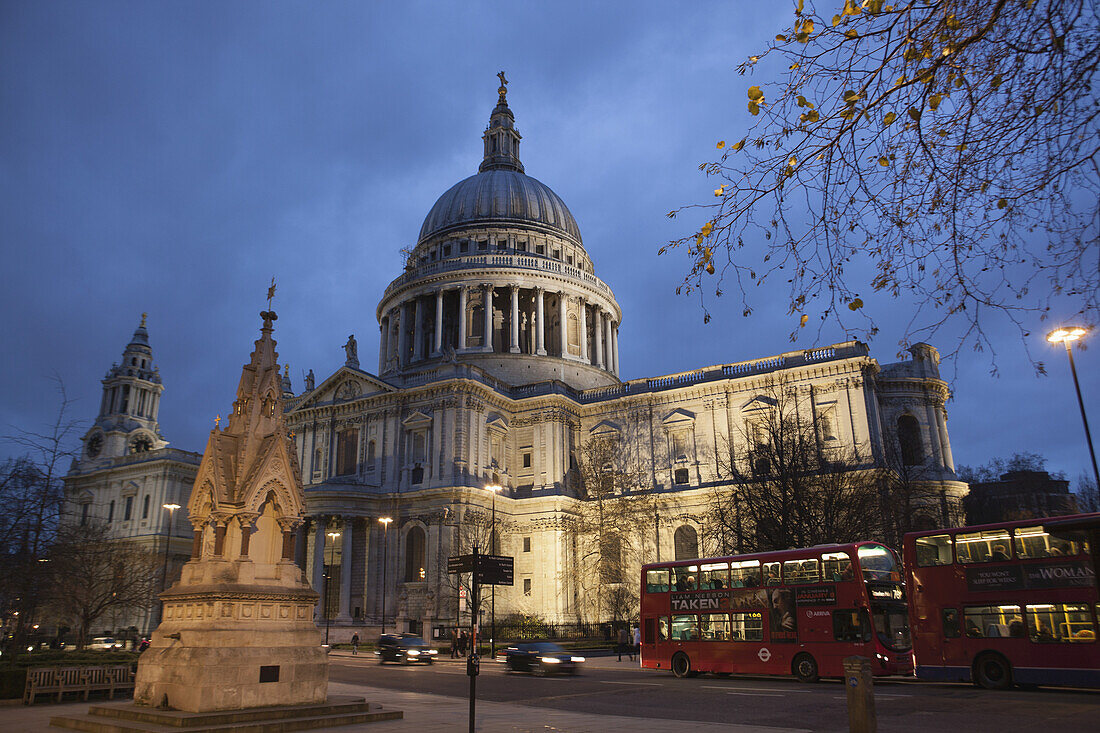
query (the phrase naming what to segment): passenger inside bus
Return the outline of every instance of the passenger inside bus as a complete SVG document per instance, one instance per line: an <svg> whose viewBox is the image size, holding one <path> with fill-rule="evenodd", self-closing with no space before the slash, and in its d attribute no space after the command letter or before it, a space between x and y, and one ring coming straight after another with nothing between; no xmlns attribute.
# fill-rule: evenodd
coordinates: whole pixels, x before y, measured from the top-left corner
<svg viewBox="0 0 1100 733"><path fill-rule="evenodd" d="M998 544L993 546L991 556L992 561L999 562L1007 561L1010 559L1005 546L1000 544Z"/></svg>

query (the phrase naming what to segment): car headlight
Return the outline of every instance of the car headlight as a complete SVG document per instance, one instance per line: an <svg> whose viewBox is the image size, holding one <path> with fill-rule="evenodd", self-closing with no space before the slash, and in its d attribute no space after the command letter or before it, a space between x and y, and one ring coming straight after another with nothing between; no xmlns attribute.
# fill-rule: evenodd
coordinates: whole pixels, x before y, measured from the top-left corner
<svg viewBox="0 0 1100 733"><path fill-rule="evenodd" d="M572 656L571 658L571 662L577 663L581 663L585 662L585 658L582 656Z"/></svg>
<svg viewBox="0 0 1100 733"><path fill-rule="evenodd" d="M557 658L553 657L541 657L540 660L541 662L549 664L558 664L561 660Z"/></svg>
<svg viewBox="0 0 1100 733"><path fill-rule="evenodd" d="M427 651L427 654L432 655L436 655L438 654L438 650L432 649Z"/></svg>
<svg viewBox="0 0 1100 733"><path fill-rule="evenodd" d="M419 656L421 651L413 649L412 650L408 650L407 653L410 656Z"/></svg>

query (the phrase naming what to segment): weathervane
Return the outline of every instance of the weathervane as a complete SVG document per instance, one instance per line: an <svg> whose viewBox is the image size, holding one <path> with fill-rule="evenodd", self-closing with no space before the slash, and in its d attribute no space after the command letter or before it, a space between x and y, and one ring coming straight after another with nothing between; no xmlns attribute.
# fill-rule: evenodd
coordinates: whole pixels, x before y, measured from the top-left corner
<svg viewBox="0 0 1100 733"><path fill-rule="evenodd" d="M267 293L268 307L268 311L272 310L271 309L271 302L275 294L276 290L276 286L275 277L273 276L269 287Z"/></svg>
<svg viewBox="0 0 1100 733"><path fill-rule="evenodd" d="M505 71L500 71L497 75L502 85L498 88L499 100L501 104L506 104L506 96L508 80L505 77Z"/></svg>

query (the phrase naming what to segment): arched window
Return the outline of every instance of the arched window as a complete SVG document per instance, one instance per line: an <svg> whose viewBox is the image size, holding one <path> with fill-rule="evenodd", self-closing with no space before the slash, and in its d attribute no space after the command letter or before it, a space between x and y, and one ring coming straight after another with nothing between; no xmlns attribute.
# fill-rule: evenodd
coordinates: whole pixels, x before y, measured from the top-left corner
<svg viewBox="0 0 1100 733"><path fill-rule="evenodd" d="M366 462L367 471L372 471L375 469L376 457L376 443L372 439L368 444Z"/></svg>
<svg viewBox="0 0 1100 733"><path fill-rule="evenodd" d="M322 450L319 448L314 451L313 474L314 478L319 478L322 470Z"/></svg>
<svg viewBox="0 0 1100 733"><path fill-rule="evenodd" d="M897 422L897 435L900 446L903 465L909 466L922 464L924 460L924 456L919 423L912 415L902 415Z"/></svg>
<svg viewBox="0 0 1100 733"><path fill-rule="evenodd" d="M568 343L570 347L580 347L580 335L579 320L575 312L568 315Z"/></svg>
<svg viewBox="0 0 1100 733"><path fill-rule="evenodd" d="M412 527L406 535L405 556L405 582L419 582L425 580L425 533L421 527Z"/></svg>
<svg viewBox="0 0 1100 733"><path fill-rule="evenodd" d="M699 557L698 548L698 536L695 528L689 525L682 525L675 530L674 537L674 548L675 560L695 559Z"/></svg>
<svg viewBox="0 0 1100 733"><path fill-rule="evenodd" d="M480 345L484 334L484 308L479 304L472 307L468 310L469 316L467 334L467 338L468 342L465 346Z"/></svg>

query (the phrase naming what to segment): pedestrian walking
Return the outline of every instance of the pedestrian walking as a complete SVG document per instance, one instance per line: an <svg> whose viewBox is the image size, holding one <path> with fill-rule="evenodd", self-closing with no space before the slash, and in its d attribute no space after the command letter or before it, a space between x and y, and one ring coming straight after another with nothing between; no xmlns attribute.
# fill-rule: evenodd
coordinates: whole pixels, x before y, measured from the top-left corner
<svg viewBox="0 0 1100 733"><path fill-rule="evenodd" d="M635 654L637 654L640 661L640 651L641 635L640 628L636 625L632 629L633 650Z"/></svg>
<svg viewBox="0 0 1100 733"><path fill-rule="evenodd" d="M465 630L461 630L459 634L458 644L459 646L459 653L460 657L465 657L467 648L468 640L468 636Z"/></svg>
<svg viewBox="0 0 1100 733"><path fill-rule="evenodd" d="M621 658L624 653L628 654L630 662L634 660L633 649L631 645L632 640L629 630L625 627L619 629L617 649L618 657L617 661L621 662Z"/></svg>
<svg viewBox="0 0 1100 733"><path fill-rule="evenodd" d="M450 655L452 659L459 657L459 630L455 628L451 630L450 639Z"/></svg>
<svg viewBox="0 0 1100 733"><path fill-rule="evenodd" d="M360 642L360 638L356 631L351 638L352 652L353 655L357 655Z"/></svg>

